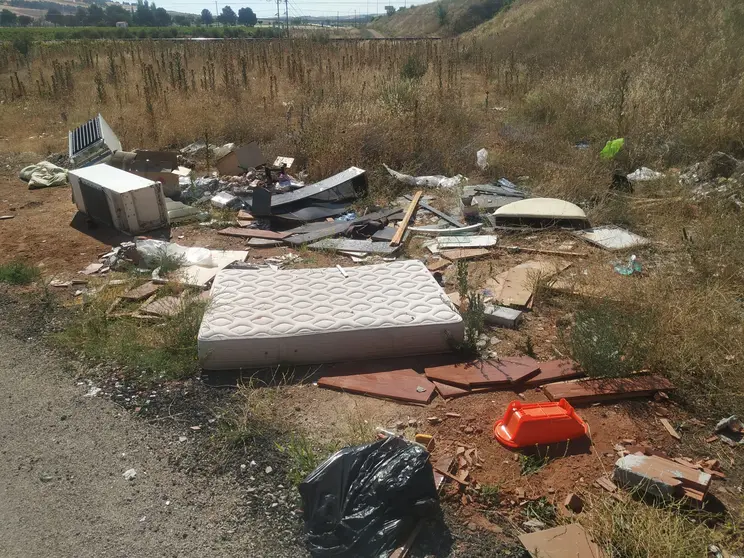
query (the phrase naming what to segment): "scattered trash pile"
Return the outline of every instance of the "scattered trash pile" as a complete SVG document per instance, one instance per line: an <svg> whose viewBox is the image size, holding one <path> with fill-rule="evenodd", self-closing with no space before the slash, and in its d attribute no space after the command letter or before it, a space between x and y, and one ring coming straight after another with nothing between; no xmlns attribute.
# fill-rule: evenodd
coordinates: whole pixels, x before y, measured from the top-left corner
<svg viewBox="0 0 744 558"><path fill-rule="evenodd" d="M744 162L738 160L732 156L722 152L716 152L703 162L697 163L680 174L679 180L682 185L692 188L693 195L696 200L707 199L713 199L732 202L738 209L744 208Z"/></svg>

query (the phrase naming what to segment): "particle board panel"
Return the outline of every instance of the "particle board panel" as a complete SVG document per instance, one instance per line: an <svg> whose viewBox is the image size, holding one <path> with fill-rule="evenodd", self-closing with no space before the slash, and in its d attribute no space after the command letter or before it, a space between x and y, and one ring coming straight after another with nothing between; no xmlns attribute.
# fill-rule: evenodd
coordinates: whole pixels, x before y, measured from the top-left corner
<svg viewBox="0 0 744 558"><path fill-rule="evenodd" d="M519 539L533 558L606 558L606 554L592 540L581 525L573 523L540 531L520 535Z"/></svg>
<svg viewBox="0 0 744 558"><path fill-rule="evenodd" d="M482 257L490 254L489 250L476 248L461 248L457 249L442 250L438 253L443 257L453 261L461 259L472 259Z"/></svg>
<svg viewBox="0 0 744 558"><path fill-rule="evenodd" d="M257 238L273 240L282 240L291 234L287 232L280 232L251 228L246 228L230 227L219 231L218 234L228 236L232 236L246 238Z"/></svg>

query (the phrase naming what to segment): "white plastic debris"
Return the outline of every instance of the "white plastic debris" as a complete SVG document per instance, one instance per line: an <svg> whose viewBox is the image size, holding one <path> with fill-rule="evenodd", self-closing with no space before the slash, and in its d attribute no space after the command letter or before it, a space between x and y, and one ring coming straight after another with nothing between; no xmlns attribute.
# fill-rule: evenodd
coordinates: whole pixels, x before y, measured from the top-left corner
<svg viewBox="0 0 744 558"><path fill-rule="evenodd" d="M265 469L265 473L267 474L271 474L273 470L274 469L270 466L267 466Z"/></svg>
<svg viewBox="0 0 744 558"><path fill-rule="evenodd" d="M631 173L627 175L628 180L636 182L657 180L665 176L661 173L646 167L642 167Z"/></svg>
<svg viewBox="0 0 744 558"><path fill-rule="evenodd" d="M124 476L125 480L130 481L136 478L137 474L136 470L134 468L130 468L123 473L123 478Z"/></svg>
<svg viewBox="0 0 744 558"><path fill-rule="evenodd" d="M151 239L136 240L136 250L146 263L162 260L166 256L174 259L181 260L183 265L197 265L203 267L211 267L214 265L212 259L212 253L209 249L198 247L186 247L173 243Z"/></svg>
<svg viewBox="0 0 744 558"><path fill-rule="evenodd" d="M407 184L419 187L448 188L455 187L468 180L467 178L459 174L453 177L446 177L441 175L427 176L420 176L416 177L398 172L383 164L385 168L391 176L400 181Z"/></svg>
<svg viewBox="0 0 744 558"><path fill-rule="evenodd" d="M87 397L94 397L101 393L102 389L103 388L92 386L91 386L89 390L84 396Z"/></svg>
<svg viewBox="0 0 744 558"><path fill-rule="evenodd" d="M477 166L482 170L486 170L489 166L488 159L488 152L484 147L477 152L476 157Z"/></svg>

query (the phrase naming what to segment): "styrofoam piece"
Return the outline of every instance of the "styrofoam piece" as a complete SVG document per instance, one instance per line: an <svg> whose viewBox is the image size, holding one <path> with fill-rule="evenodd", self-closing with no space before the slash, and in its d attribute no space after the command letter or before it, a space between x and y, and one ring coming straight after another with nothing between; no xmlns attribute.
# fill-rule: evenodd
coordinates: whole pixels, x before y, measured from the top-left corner
<svg viewBox="0 0 744 558"><path fill-rule="evenodd" d="M452 235L452 236L474 232L480 229L484 225L481 223L480 223L458 228L447 228L425 227L408 227L408 230L415 233L440 235Z"/></svg>
<svg viewBox="0 0 744 558"><path fill-rule="evenodd" d="M409 260L376 265L344 268L346 278L335 267L319 269L267 270L224 269L217 275L212 288L212 303L205 313L198 336L199 355L203 368L215 370L258 367L280 364L307 364L433 353L449 352L453 343L463 339L463 319L450 305L444 292L421 261Z"/></svg>
<svg viewBox="0 0 744 558"><path fill-rule="evenodd" d="M442 250L456 248L481 248L493 246L497 244L498 238L496 235L475 235L471 236L445 236L437 238L437 244L438 250Z"/></svg>
<svg viewBox="0 0 744 558"><path fill-rule="evenodd" d="M210 201L212 205L218 208L223 208L235 206L241 202L239 198L227 192L221 192L213 196Z"/></svg>
<svg viewBox="0 0 744 558"><path fill-rule="evenodd" d="M642 245L649 244L649 240L636 234L621 228L613 226L601 226L574 232L575 235L591 243L608 250L620 250Z"/></svg>

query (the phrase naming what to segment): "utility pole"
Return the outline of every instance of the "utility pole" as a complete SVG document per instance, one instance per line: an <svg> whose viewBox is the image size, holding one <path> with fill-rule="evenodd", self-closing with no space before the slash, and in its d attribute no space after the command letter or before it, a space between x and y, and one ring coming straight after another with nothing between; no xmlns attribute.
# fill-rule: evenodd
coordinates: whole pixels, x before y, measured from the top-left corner
<svg viewBox="0 0 744 558"><path fill-rule="evenodd" d="M339 13L337 10L337 23L336 27L339 28L340 26L340 22Z"/></svg>
<svg viewBox="0 0 744 558"><path fill-rule="evenodd" d="M218 5L217 0L215 0L215 11L214 18L216 19L219 15Z"/></svg>
<svg viewBox="0 0 744 558"><path fill-rule="evenodd" d="M289 30L289 26L288 7L288 0L285 0L285 11L286 29L286 33L288 39L290 34Z"/></svg>
<svg viewBox="0 0 744 558"><path fill-rule="evenodd" d="M277 14L276 12L277 20L277 25L279 28L280 29L281 28L280 15L280 0L277 0Z"/></svg>

